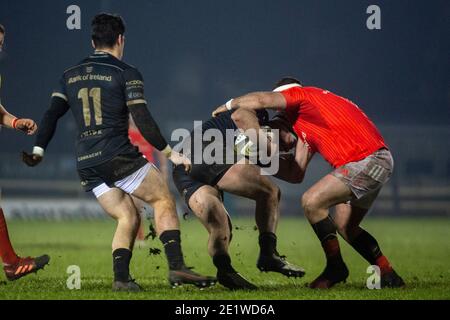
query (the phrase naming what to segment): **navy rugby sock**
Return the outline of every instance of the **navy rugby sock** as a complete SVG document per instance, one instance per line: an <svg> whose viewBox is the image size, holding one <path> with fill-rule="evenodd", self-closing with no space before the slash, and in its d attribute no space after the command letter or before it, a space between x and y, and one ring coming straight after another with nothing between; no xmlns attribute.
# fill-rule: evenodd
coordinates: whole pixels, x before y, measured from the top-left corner
<svg viewBox="0 0 450 320"><path fill-rule="evenodd" d="M116 281L120 281L125 282L129 280L129 266L132 255L132 252L128 249L123 248L119 248L119 249L114 250L112 254L113 258L113 262L114 280Z"/></svg>
<svg viewBox="0 0 450 320"><path fill-rule="evenodd" d="M184 266L184 261L182 253L181 245L180 230L167 230L162 233L159 237L164 246L165 253L167 258L170 270L178 270Z"/></svg>
<svg viewBox="0 0 450 320"><path fill-rule="evenodd" d="M264 232L259 235L259 242L261 255L270 256L276 252L277 240L277 238L275 234L271 232Z"/></svg>

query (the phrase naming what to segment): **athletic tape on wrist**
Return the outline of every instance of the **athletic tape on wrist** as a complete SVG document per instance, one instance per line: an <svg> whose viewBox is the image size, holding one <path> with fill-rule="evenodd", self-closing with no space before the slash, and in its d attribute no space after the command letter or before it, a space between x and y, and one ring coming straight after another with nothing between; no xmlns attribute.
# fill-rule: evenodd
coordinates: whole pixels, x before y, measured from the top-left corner
<svg viewBox="0 0 450 320"><path fill-rule="evenodd" d="M44 153L44 149L40 147L36 146L34 146L32 153L32 154L37 155L43 157Z"/></svg>
<svg viewBox="0 0 450 320"><path fill-rule="evenodd" d="M225 105L228 111L229 109L231 112L232 108L231 104L233 100L234 99L230 99L228 102L227 101Z"/></svg>

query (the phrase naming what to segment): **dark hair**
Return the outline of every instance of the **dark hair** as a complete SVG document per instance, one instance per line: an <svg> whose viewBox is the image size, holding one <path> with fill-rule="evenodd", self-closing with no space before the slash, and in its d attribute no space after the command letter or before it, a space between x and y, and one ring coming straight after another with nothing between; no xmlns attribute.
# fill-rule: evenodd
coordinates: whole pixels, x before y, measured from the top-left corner
<svg viewBox="0 0 450 320"><path fill-rule="evenodd" d="M0 33L5 34L5 28L1 23L0 26Z"/></svg>
<svg viewBox="0 0 450 320"><path fill-rule="evenodd" d="M292 84L294 83L302 85L302 83L297 79L293 77L284 77L278 81L273 88L274 89L287 84Z"/></svg>
<svg viewBox="0 0 450 320"><path fill-rule="evenodd" d="M100 48L104 47L109 48L113 47L117 40L119 36L125 34L125 25L123 19L118 15L109 14L105 13L100 13L94 17L91 23L92 31L92 39L96 48Z"/></svg>
<svg viewBox="0 0 450 320"><path fill-rule="evenodd" d="M267 124L267 125L274 129L279 129L283 130L296 134L293 129L291 124L285 111L278 111Z"/></svg>

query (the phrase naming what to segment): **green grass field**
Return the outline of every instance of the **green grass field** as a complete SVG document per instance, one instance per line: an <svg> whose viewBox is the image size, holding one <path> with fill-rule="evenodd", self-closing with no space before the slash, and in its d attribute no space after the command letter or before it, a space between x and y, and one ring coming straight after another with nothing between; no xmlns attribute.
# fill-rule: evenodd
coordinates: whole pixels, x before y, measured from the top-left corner
<svg viewBox="0 0 450 320"><path fill-rule="evenodd" d="M169 287L166 278L167 266L163 255L149 255L149 248L163 248L158 240L147 240L145 246L135 248L131 269L133 275L146 291L136 294L111 292L112 272L110 245L114 225L113 221L31 222L10 221L9 226L12 240L19 254L26 255L50 254L52 259L49 267L35 275L31 275L14 282L7 282L2 272L0 279L0 299L450 299L450 219L386 219L369 217L364 226L378 238L384 252L407 283L407 288L401 289L370 290L365 287L367 263L341 241L343 255L350 269L350 276L347 282L327 291L313 291L304 286L322 271L324 259L320 246L309 225L302 219L282 219L279 228L279 251L287 256L289 261L303 266L308 271L303 279L289 279L275 273L261 273L255 267L258 252L257 237L253 221L244 219L234 221L235 230L231 251L235 268L258 286L259 290L255 292L231 292L219 285L203 290L188 285L174 289ZM197 272L214 275L215 270L206 250L207 233L197 220L192 218L182 222L182 238L187 264L194 267ZM67 268L71 265L78 265L81 269L81 290L70 290L66 288Z"/></svg>

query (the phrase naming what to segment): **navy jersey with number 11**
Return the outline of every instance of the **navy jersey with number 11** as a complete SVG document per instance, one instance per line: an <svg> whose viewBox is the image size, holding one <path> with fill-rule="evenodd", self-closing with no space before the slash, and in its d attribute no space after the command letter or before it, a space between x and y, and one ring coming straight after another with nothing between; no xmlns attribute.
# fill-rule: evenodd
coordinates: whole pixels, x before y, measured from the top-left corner
<svg viewBox="0 0 450 320"><path fill-rule="evenodd" d="M135 151L135 147L131 144L128 137L129 117L128 107L134 104L145 103L143 79L139 71L135 68L104 52L95 52L95 53L65 71L59 83L59 87L53 92L52 97L59 97L67 101L67 108L71 110L76 122L78 130L77 141L77 165L79 169L95 166L108 161L120 154Z"/></svg>

